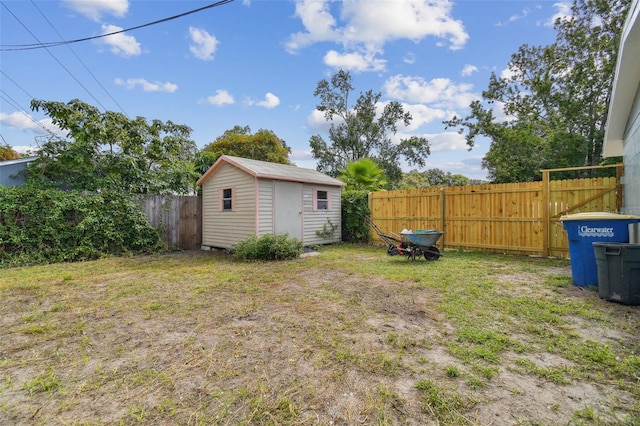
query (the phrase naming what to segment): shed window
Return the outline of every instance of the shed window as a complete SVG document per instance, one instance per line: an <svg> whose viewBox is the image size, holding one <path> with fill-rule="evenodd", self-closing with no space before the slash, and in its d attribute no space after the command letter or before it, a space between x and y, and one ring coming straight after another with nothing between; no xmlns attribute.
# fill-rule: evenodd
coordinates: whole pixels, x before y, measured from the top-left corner
<svg viewBox="0 0 640 426"><path fill-rule="evenodd" d="M234 192L233 188L226 188L221 190L220 197L220 211L233 211L235 206L234 205Z"/></svg>
<svg viewBox="0 0 640 426"><path fill-rule="evenodd" d="M315 194L315 202L314 204L315 210L329 210L329 204L328 191L324 190L316 190L314 196Z"/></svg>

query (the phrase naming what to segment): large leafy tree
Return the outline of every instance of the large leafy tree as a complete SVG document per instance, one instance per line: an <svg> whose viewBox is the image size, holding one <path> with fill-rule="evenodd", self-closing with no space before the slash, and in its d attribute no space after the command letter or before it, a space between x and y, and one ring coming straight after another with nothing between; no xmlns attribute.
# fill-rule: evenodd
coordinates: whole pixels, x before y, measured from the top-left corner
<svg viewBox="0 0 640 426"><path fill-rule="evenodd" d="M483 164L494 182L532 181L540 178L539 169L548 168L596 165L600 163L606 118L611 92L622 26L631 0L573 0L570 17L559 19L553 24L557 33L556 42L547 46L521 46L511 58L507 72L504 76L491 75L488 88L482 94L483 100L471 103L471 113L465 118L456 117L444 123L466 133L467 143L471 149L480 135L491 139L491 146ZM507 118L498 120L495 111L496 105L500 105Z"/></svg>
<svg viewBox="0 0 640 426"><path fill-rule="evenodd" d="M222 155L229 155L283 164L290 164L289 155L291 151L284 140L280 139L272 130L261 129L252 135L249 125L242 127L237 125L226 131L214 141L204 147L196 158L196 167L202 174Z"/></svg>
<svg viewBox="0 0 640 426"><path fill-rule="evenodd" d="M424 166L425 160L430 153L428 141L424 138L414 137L402 140L397 144L390 139L397 131L399 125L409 125L412 119L411 113L405 111L401 104L393 101L386 104L379 115L377 110L381 95L370 90L360 94L353 106L349 104L349 97L354 89L349 72L339 70L329 81L324 79L319 82L313 95L320 98L320 102L316 107L331 123L328 143L319 135L311 136L310 143L313 157L318 160L318 170L337 177L339 170L346 168L347 164L364 158L371 158L383 169L391 186L401 178L400 160L403 156L410 165Z"/></svg>
<svg viewBox="0 0 640 426"><path fill-rule="evenodd" d="M140 194L187 193L192 190L196 175L193 166L193 161L197 148L190 138L191 129L187 126L158 120L147 121L143 116L132 119L120 113L108 111L102 112L93 106L76 99L67 103L51 101L33 100L30 105L34 111L44 110L58 127L68 132L67 138L50 138L37 153L38 159L28 168L28 178L31 183L43 186L64 187L89 191L112 190Z"/></svg>

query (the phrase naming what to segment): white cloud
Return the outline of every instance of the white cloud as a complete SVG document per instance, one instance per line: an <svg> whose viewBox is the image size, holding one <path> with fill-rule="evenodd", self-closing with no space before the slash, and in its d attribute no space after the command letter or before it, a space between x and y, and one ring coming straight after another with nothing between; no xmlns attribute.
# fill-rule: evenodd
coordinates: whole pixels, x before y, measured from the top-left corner
<svg viewBox="0 0 640 426"><path fill-rule="evenodd" d="M499 123L504 122L509 122L517 119L516 117L508 114L504 111L505 103L499 101L495 101L492 106L492 110L494 118L494 121Z"/></svg>
<svg viewBox="0 0 640 426"><path fill-rule="evenodd" d="M24 130L33 131L39 134L47 134L46 129L59 136L63 136L67 133L63 131L60 128L53 124L51 119L49 118L41 120L37 120L29 114L23 111L15 111L14 113L8 114L0 112L0 122L12 128L19 130Z"/></svg>
<svg viewBox="0 0 640 426"><path fill-rule="evenodd" d="M408 131L414 131L418 129L422 126L436 121L440 122L457 114L449 109L433 108L420 104L403 104L403 108L411 114L412 120L410 124L406 129Z"/></svg>
<svg viewBox="0 0 640 426"><path fill-rule="evenodd" d="M218 106L226 105L230 105L236 103L233 97L228 91L221 89L216 90L216 94L212 96L207 97L206 101L210 104Z"/></svg>
<svg viewBox="0 0 640 426"><path fill-rule="evenodd" d="M334 3L329 0L297 0L295 13L305 27L305 31L292 34L286 44L286 48L290 53L295 53L304 48L318 42L332 42L340 44L348 51L380 52L386 43L401 39L407 39L418 42L427 37L434 37L440 40L446 40L450 50L462 49L469 37L461 21L452 18L452 3L447 0L402 0L386 1L354 0L339 2L340 10L334 14L339 17L340 22L333 16L331 7L339 3Z"/></svg>
<svg viewBox="0 0 640 426"><path fill-rule="evenodd" d="M437 78L427 81L420 77L413 77L397 75L387 79L384 85L387 96L410 103L431 104L435 107L455 109L458 108L467 108L473 100L479 99L478 95L472 92L473 85L469 84L454 84L450 79L444 78Z"/></svg>
<svg viewBox="0 0 640 426"><path fill-rule="evenodd" d="M422 135L429 141L431 152L435 152L452 151L468 150L468 146L465 137L457 132L442 132L442 133Z"/></svg>
<svg viewBox="0 0 640 426"><path fill-rule="evenodd" d="M312 132L323 133L327 133L329 130L332 123L331 121L326 120L324 113L316 109L314 109L307 118L307 123L309 128ZM334 115L333 123L337 125L344 121L339 117Z"/></svg>
<svg viewBox="0 0 640 426"><path fill-rule="evenodd" d="M511 23L515 22L526 17L530 14L530 9L526 8L522 10L521 14L518 15L518 14L510 16L506 22L499 22L495 25L497 26L504 26Z"/></svg>
<svg viewBox="0 0 640 426"><path fill-rule="evenodd" d="M411 52L409 52L404 56L402 60L406 63L409 64L414 64L416 60L416 56L415 53Z"/></svg>
<svg viewBox="0 0 640 426"><path fill-rule="evenodd" d="M116 17L124 17L128 11L129 5L128 0L63 0L63 4L70 8L95 21L99 22L101 18L102 14L109 14Z"/></svg>
<svg viewBox="0 0 640 426"><path fill-rule="evenodd" d="M500 72L500 78L503 79L511 81L512 79L516 78L519 74L517 70L507 67Z"/></svg>
<svg viewBox="0 0 640 426"><path fill-rule="evenodd" d="M250 106L255 105L269 109L272 109L276 107L280 104L280 100L277 96L269 92L265 94L265 99L260 101L256 101L251 99L246 100L246 104Z"/></svg>
<svg viewBox="0 0 640 426"><path fill-rule="evenodd" d="M468 76L478 71L478 68L476 66L468 64L466 64L463 69L461 73L462 76Z"/></svg>
<svg viewBox="0 0 640 426"><path fill-rule="evenodd" d="M190 52L197 58L202 60L209 61L214 59L214 54L219 43L215 36L209 34L206 30L192 27L189 28L190 37L192 42L189 47Z"/></svg>
<svg viewBox="0 0 640 426"><path fill-rule="evenodd" d="M544 25L549 27L553 27L555 23L558 19L567 20L572 18L571 3L569 2L559 2L552 5L558 10Z"/></svg>
<svg viewBox="0 0 640 426"><path fill-rule="evenodd" d="M339 41L335 29L336 22L329 10L329 3L325 0L316 1L310 0L296 1L295 11L295 15L300 18L307 32L299 32L291 35L289 40L286 45L288 51L295 52L307 46L320 41Z"/></svg>
<svg viewBox="0 0 640 426"><path fill-rule="evenodd" d="M179 88L176 84L167 82L165 83L157 82L153 83L146 80L142 78L132 78L125 80L118 78L115 80L115 84L125 86L129 89L133 89L137 86L139 86L146 92L165 92L170 93L174 92Z"/></svg>
<svg viewBox="0 0 640 426"><path fill-rule="evenodd" d="M371 55L367 55L359 53L347 53L341 54L331 49L324 57L324 63L327 65L336 69L343 69L356 72L373 71L382 71L385 69L386 61L381 59L377 59Z"/></svg>
<svg viewBox="0 0 640 426"><path fill-rule="evenodd" d="M101 42L111 47L110 51L114 54L124 56L124 57L137 56L141 54L141 49L140 45L133 36L126 35L125 33L120 33L112 35L100 39ZM123 30L124 28L113 25L102 24L102 34L107 34Z"/></svg>

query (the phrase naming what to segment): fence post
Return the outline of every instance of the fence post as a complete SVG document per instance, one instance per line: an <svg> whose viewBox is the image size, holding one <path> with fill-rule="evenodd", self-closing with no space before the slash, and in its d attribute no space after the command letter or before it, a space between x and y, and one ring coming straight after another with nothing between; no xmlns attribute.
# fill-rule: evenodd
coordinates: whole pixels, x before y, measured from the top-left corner
<svg viewBox="0 0 640 426"><path fill-rule="evenodd" d="M543 243L542 252L544 257L549 257L550 253L550 240L551 236L550 209L550 170L542 170L543 184L543 207L542 211L543 235Z"/></svg>
<svg viewBox="0 0 640 426"><path fill-rule="evenodd" d="M624 173L623 164L622 162L616 166L616 212L620 213L623 205L624 196L623 193L622 177Z"/></svg>
<svg viewBox="0 0 640 426"><path fill-rule="evenodd" d="M441 214L441 229L443 233L440 239L441 251L444 252L446 234L445 230L446 226L446 212L445 195L445 191L446 187L442 187L440 191Z"/></svg>

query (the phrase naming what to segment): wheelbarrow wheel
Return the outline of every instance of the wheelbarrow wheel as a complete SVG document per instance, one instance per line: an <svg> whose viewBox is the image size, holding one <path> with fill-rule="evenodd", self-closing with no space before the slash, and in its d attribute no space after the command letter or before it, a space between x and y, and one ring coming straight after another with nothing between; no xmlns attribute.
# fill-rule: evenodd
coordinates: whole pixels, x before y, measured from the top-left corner
<svg viewBox="0 0 640 426"><path fill-rule="evenodd" d="M440 252L437 247L433 246L432 246L427 249L429 250L424 251L424 255L425 259L429 261L434 260L438 260L440 257Z"/></svg>

